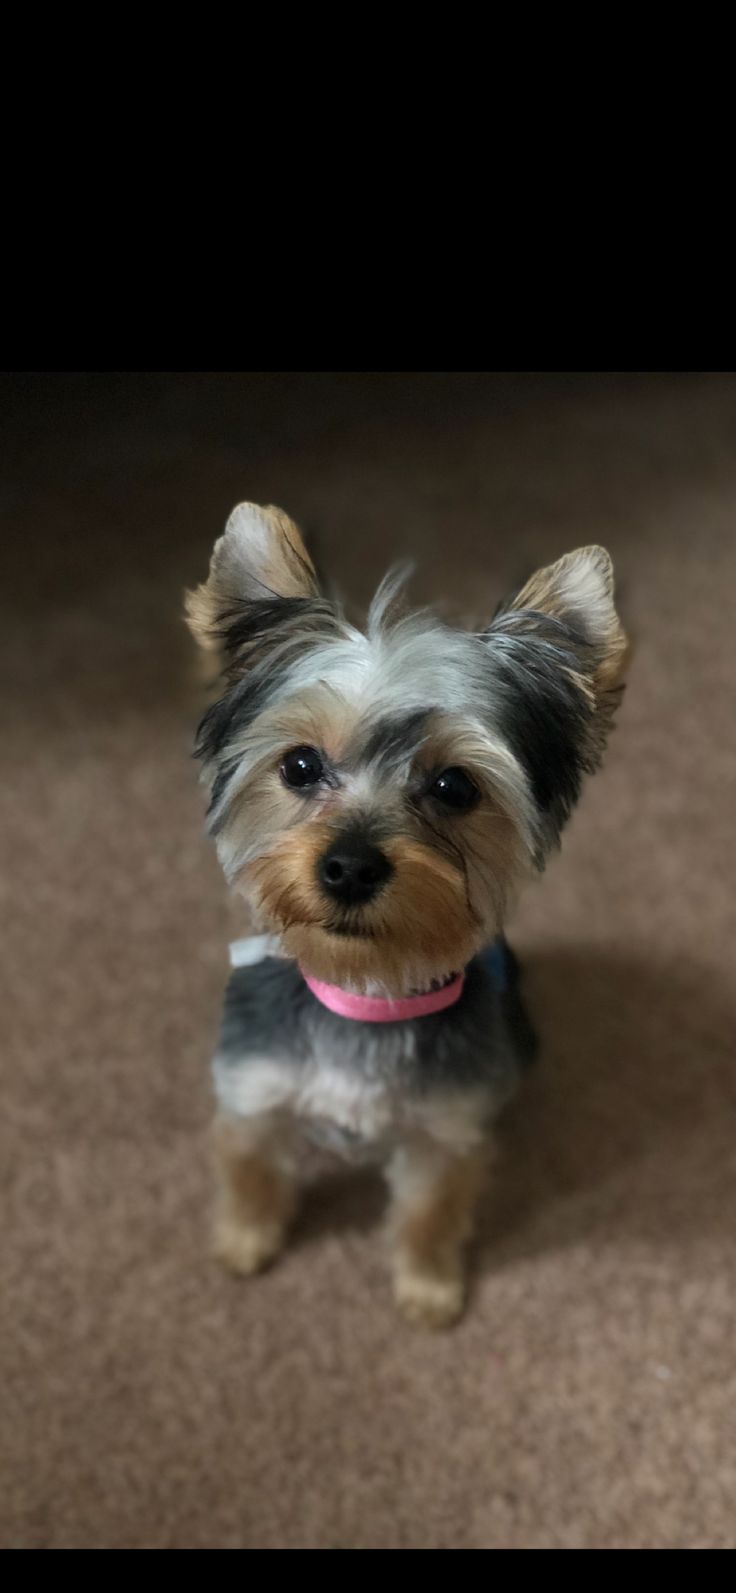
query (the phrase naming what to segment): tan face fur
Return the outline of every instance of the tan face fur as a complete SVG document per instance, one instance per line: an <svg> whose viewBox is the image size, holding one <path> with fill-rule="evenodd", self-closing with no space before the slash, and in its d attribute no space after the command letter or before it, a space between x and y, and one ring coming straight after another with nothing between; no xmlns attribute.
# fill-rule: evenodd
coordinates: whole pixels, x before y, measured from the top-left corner
<svg viewBox="0 0 736 1593"><path fill-rule="evenodd" d="M366 634L356 631L318 592L314 569L296 527L279 511L241 504L215 548L209 580L187 599L189 625L203 647L224 649L229 693L203 723L202 753L213 794L210 823L227 878L251 902L260 925L281 936L284 951L315 976L351 988L401 994L457 971L500 929L509 901L552 840L554 805L539 799L545 765L514 738L514 703L543 664L571 606L577 619L548 690L550 709L579 719L580 768L594 768L622 671L626 642L613 606L610 561L602 549L583 549L535 576L482 638L454 632L426 617L391 619L385 595L374 606ZM320 885L319 861L347 831L364 834L386 857L393 872L372 900L358 907L337 906ZM282 773L285 754L301 745L317 749L325 765L326 779L308 792L289 790ZM433 776L453 767L464 770L478 793L469 812L446 811L431 795ZM551 626L552 644L540 638L540 624ZM488 676L488 658L496 648L495 674ZM591 637L578 635L584 619Z"/></svg>

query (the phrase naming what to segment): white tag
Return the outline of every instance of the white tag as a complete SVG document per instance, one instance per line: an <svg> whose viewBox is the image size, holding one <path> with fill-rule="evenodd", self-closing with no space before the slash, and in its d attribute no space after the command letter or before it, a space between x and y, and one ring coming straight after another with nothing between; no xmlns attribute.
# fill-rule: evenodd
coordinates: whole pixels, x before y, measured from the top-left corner
<svg viewBox="0 0 736 1593"><path fill-rule="evenodd" d="M252 965L262 961L267 957L280 954L280 944L277 937L266 934L239 939L229 944L229 954L230 964L234 968Z"/></svg>

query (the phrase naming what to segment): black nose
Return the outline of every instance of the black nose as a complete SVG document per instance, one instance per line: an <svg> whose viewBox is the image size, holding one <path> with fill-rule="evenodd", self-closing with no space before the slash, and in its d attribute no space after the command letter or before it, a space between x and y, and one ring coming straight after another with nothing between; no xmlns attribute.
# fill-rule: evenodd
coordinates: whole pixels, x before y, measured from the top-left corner
<svg viewBox="0 0 736 1593"><path fill-rule="evenodd" d="M319 861L318 870L320 881L327 894L346 905L355 905L366 902L372 898L393 872L392 865L378 848L357 838L335 844Z"/></svg>

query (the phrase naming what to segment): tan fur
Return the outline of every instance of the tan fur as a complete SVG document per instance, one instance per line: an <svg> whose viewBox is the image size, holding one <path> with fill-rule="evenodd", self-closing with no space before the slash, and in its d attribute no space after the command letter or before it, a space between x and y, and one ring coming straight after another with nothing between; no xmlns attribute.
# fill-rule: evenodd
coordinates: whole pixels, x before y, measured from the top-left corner
<svg viewBox="0 0 736 1593"><path fill-rule="evenodd" d="M242 791L230 796L227 829L217 843L220 860L230 883L247 892L250 876L248 869L242 870L240 861L254 834L260 837L264 855L269 854L283 834L288 835L293 825L308 828L313 822L339 811L339 798L330 792L326 799L306 807L303 796L289 791L280 778L279 767L284 754L293 746L305 743L323 748L336 763L343 755L354 719L347 704L330 687L318 686L301 694L297 703L281 703L260 715L259 734L263 745L270 749L270 755L259 758ZM237 756L238 744L234 740L233 751Z"/></svg>
<svg viewBox="0 0 736 1593"><path fill-rule="evenodd" d="M515 609L532 609L559 619L568 615L578 593L584 591L589 597L589 611L593 616L595 641L602 650L602 656L594 675L594 684L598 690L611 690L622 682L629 656L629 643L614 606L614 581L612 561L603 547L592 545L566 554L554 564L537 570L510 605ZM585 684L579 679L575 682L585 691Z"/></svg>
<svg viewBox="0 0 736 1593"><path fill-rule="evenodd" d="M396 871L379 895L352 916L358 934L346 936L333 932L339 916L318 885L317 862L334 838L334 828L327 822L313 822L284 837L273 852L247 867L248 883L255 887L256 905L264 923L281 932L285 951L299 960L314 976L360 989L377 980L390 993L400 994L408 981L415 985L466 963L479 938L479 921L468 901L464 877L458 867L429 847L407 836L386 839L381 847Z"/></svg>
<svg viewBox="0 0 736 1593"><path fill-rule="evenodd" d="M226 847L236 856L240 836L256 833L263 839L263 855L240 870L234 882L251 899L260 925L283 935L284 949L317 977L363 989L376 984L395 996L465 964L484 941L499 929L510 898L528 869L529 852L524 839L524 815L504 809L480 760L489 751L472 727L450 729L438 721L424 743L415 773L420 784L423 771L459 762L476 774L486 790L478 807L462 817L433 814L432 824L419 809L412 817L378 786L372 794L355 797L349 784L310 802L286 790L274 764L261 768L250 780L241 797L232 800L227 832L220 849L228 873ZM318 884L317 862L351 816L362 817L373 810L382 828L381 848L395 869L393 877L372 903L353 915L350 926L362 932L348 937L333 932L340 920ZM284 748L303 738L325 748L335 764L356 734L348 705L323 692L300 706L292 721L288 704L268 717L268 736L282 736Z"/></svg>
<svg viewBox="0 0 736 1593"><path fill-rule="evenodd" d="M237 1119L219 1113L213 1125L213 1140L218 1186L213 1248L215 1256L231 1270L246 1275L258 1270L275 1256L282 1246L295 1201L293 1174L287 1158L287 1129L278 1119L267 1116Z"/></svg>
<svg viewBox="0 0 736 1593"><path fill-rule="evenodd" d="M425 772L456 766L462 767L475 779L483 793L483 802L459 820L455 816L446 821L452 840L460 843L469 860L471 876L479 863L482 876L492 870L499 892L501 905L524 866L526 855L525 837L530 833L531 809L527 803L526 787L517 764L514 768L513 797L509 793L509 768L514 762L506 747L492 742L473 722L456 722L445 715L436 712L422 747L419 765Z"/></svg>
<svg viewBox="0 0 736 1593"><path fill-rule="evenodd" d="M194 637L205 650L219 650L218 628L222 615L245 597L263 598L275 593L282 597L301 597L316 593L318 580L296 524L278 507L241 504L231 513L224 535L215 543L207 581L185 595L186 620Z"/></svg>
<svg viewBox="0 0 736 1593"><path fill-rule="evenodd" d="M408 1142L396 1156L390 1170L394 1197L391 1219L395 1295L399 1306L410 1320L434 1327L446 1327L460 1315L464 1301L464 1247L471 1234L476 1206L486 1173L487 1150L479 1148L457 1157L447 1153L433 1140L419 1139Z"/></svg>

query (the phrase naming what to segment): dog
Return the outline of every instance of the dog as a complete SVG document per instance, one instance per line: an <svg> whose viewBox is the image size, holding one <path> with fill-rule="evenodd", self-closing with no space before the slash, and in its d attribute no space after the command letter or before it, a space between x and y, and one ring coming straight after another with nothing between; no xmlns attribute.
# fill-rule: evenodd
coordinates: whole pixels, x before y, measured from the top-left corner
<svg viewBox="0 0 736 1593"><path fill-rule="evenodd" d="M274 953L232 972L215 1060L216 1256L238 1274L252 1274L273 1260L284 1244L297 1199L299 1140L306 1135L352 1161L375 1160L384 1168L391 1193L389 1230L395 1299L409 1321L438 1328L460 1317L465 1299L465 1252L490 1156L492 1124L533 1056L536 1040L521 997L517 964L502 934L506 915L522 884L545 866L588 774L598 767L622 688L629 646L614 605L612 561L603 547L582 547L535 574L478 633L452 628L431 613L404 610L401 575L387 575L371 604L364 630L355 628L322 586L296 524L280 509L244 503L235 508L214 548L208 580L186 596L186 618L196 640L221 666L221 691L201 720L195 746L209 793L208 826L230 887L244 894Z"/></svg>

